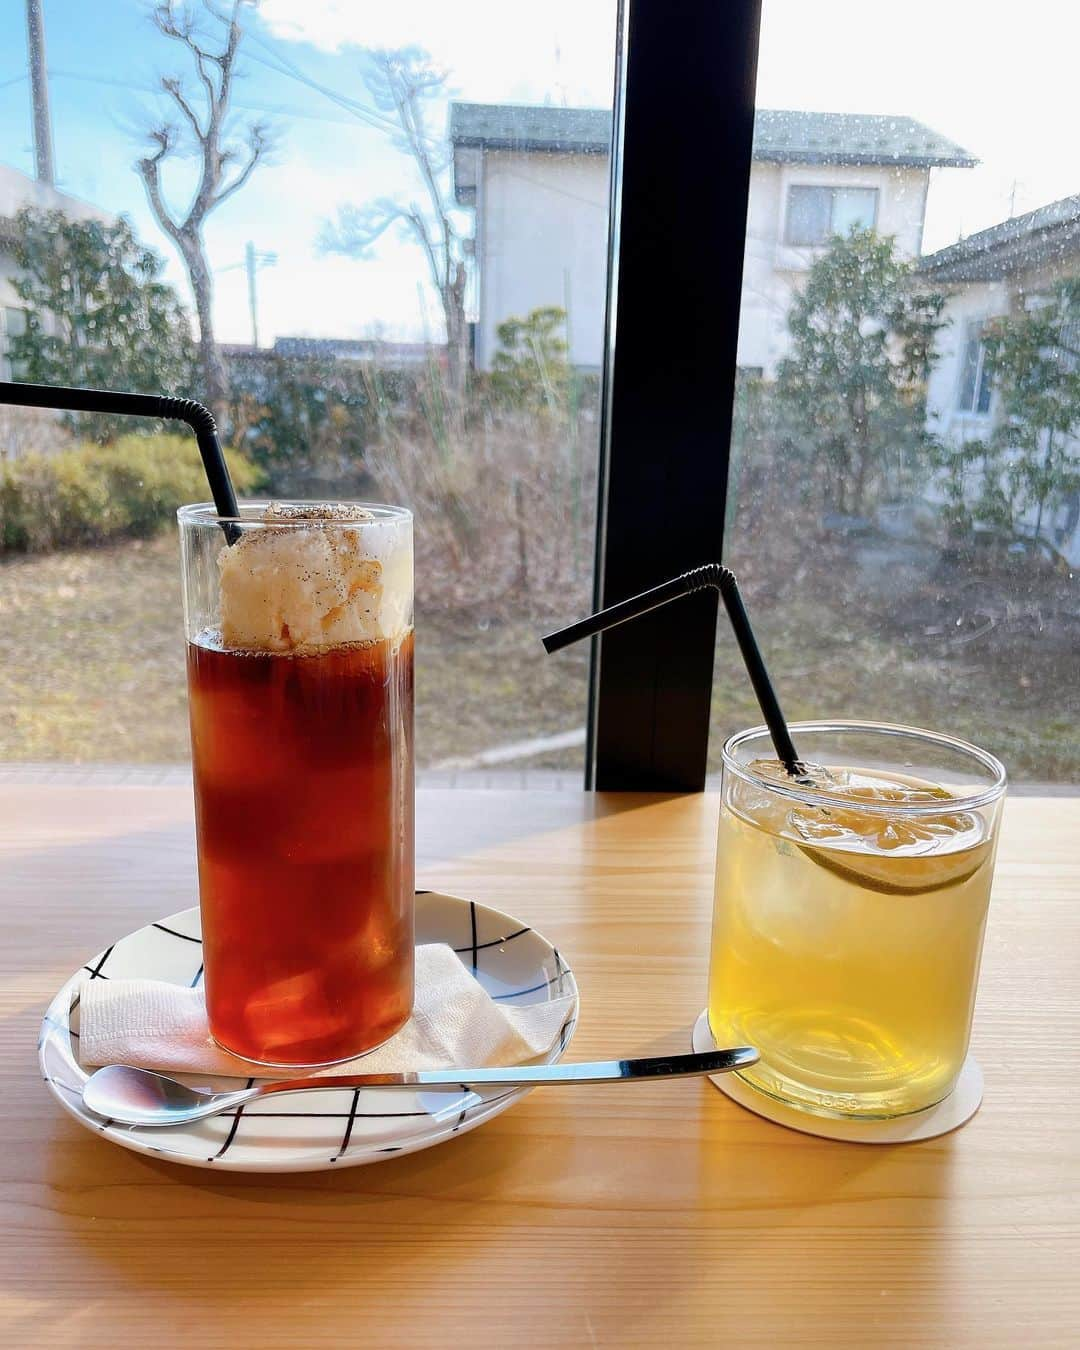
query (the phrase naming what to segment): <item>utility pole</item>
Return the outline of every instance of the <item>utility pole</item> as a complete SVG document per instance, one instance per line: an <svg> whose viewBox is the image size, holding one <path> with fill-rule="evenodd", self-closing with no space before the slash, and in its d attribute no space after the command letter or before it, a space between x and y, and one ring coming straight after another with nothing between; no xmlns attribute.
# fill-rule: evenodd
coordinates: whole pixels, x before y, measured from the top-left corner
<svg viewBox="0 0 1080 1350"><path fill-rule="evenodd" d="M55 182L54 159L45 52L45 39L41 0L26 0L27 39L35 152L36 177L38 181L51 187Z"/></svg>
<svg viewBox="0 0 1080 1350"><path fill-rule="evenodd" d="M257 302L256 279L257 264L254 243L248 240L245 250L245 262L248 285L248 294L252 336L252 344L255 348L259 348L259 340L257 316Z"/></svg>
<svg viewBox="0 0 1080 1350"><path fill-rule="evenodd" d="M257 272L263 268L276 265L278 258L277 252L257 250L253 242L248 241L245 246L244 261L230 264L214 270L220 273L234 271L242 267L246 270L249 311L251 324L252 347L259 348L259 340L257 305Z"/></svg>
<svg viewBox="0 0 1080 1350"><path fill-rule="evenodd" d="M245 248L245 266L247 274L249 307L252 333L252 344L255 348L259 347L257 311L257 296L256 277L259 270L264 267L277 265L278 255L274 251L257 251L252 241L248 241Z"/></svg>

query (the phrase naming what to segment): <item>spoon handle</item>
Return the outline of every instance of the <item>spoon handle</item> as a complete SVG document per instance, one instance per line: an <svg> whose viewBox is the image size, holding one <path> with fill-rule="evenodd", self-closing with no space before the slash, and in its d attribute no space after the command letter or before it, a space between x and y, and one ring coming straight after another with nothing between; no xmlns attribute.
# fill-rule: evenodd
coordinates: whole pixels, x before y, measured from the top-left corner
<svg viewBox="0 0 1080 1350"><path fill-rule="evenodd" d="M513 1087L549 1084L621 1082L709 1075L749 1067L758 1061L758 1052L749 1046L701 1053L620 1060L469 1069L429 1070L396 1073L345 1075L293 1079L263 1083L250 1090L252 1097L285 1091L386 1087L408 1089L467 1089L471 1087Z"/></svg>

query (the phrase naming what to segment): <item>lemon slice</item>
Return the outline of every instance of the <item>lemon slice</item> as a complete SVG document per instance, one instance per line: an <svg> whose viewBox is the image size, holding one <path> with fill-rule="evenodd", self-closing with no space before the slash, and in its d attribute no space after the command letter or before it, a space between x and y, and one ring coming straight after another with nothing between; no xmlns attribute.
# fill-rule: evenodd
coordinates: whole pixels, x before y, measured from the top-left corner
<svg viewBox="0 0 1080 1350"><path fill-rule="evenodd" d="M851 883L884 894L909 894L933 892L968 881L985 863L989 854L989 840L973 847L955 852L915 856L893 856L822 850L799 844L802 852L820 866Z"/></svg>
<svg viewBox="0 0 1080 1350"><path fill-rule="evenodd" d="M944 812L939 815L901 818L839 805L827 808L807 808L793 811L788 820L800 837L799 849L816 863L853 884L885 894L926 893L957 885L971 878L988 860L990 848L980 817L966 812ZM895 786L859 786L843 794L848 800L903 804L950 799L948 791L929 785L916 790L906 784Z"/></svg>

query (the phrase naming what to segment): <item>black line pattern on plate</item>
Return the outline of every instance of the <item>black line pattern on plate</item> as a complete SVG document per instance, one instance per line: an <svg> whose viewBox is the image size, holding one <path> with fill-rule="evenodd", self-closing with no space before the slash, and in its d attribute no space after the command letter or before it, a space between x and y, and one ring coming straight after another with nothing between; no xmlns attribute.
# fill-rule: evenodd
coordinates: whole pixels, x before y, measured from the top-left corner
<svg viewBox="0 0 1080 1350"><path fill-rule="evenodd" d="M570 1031L576 1022L576 1010L572 1010L564 1022L559 1034L559 1040L560 1056L565 1050Z"/></svg>
<svg viewBox="0 0 1080 1350"><path fill-rule="evenodd" d="M223 1156L234 1141L244 1109L244 1104L237 1108L232 1118L232 1123L227 1137L216 1154L208 1157L207 1161L212 1163ZM249 1077L246 1084L249 1089L254 1085L255 1079Z"/></svg>
<svg viewBox="0 0 1080 1350"><path fill-rule="evenodd" d="M202 945L202 941L201 937L195 937L182 933L159 922L154 922L151 926L154 928L178 938L190 942Z"/></svg>
<svg viewBox="0 0 1080 1350"><path fill-rule="evenodd" d="M353 1120L374 1119L420 1118L430 1116L429 1111L378 1112L343 1112L293 1111L282 1110L274 1112L268 1111L247 1112L245 1119L251 1122L267 1119L298 1119ZM225 1120L235 1117L236 1111L224 1111L217 1114Z"/></svg>
<svg viewBox="0 0 1080 1350"><path fill-rule="evenodd" d="M194 988L198 987L203 978L204 970L204 965L200 964L193 978L189 987Z"/></svg>
<svg viewBox="0 0 1080 1350"><path fill-rule="evenodd" d="M519 937L532 931L530 927L524 927L505 936L492 941L453 949L457 955L462 955L468 952L477 952L495 947L499 947Z"/></svg>
<svg viewBox="0 0 1080 1350"><path fill-rule="evenodd" d="M354 1090L350 1109L341 1145L337 1154L331 1157L331 1162L334 1163L347 1151L355 1121L360 1092L359 1088Z"/></svg>
<svg viewBox="0 0 1080 1350"><path fill-rule="evenodd" d="M88 966L84 968L90 971L91 979L99 978L108 979L109 977L102 974L102 969L114 949L115 945L114 943L107 948L93 967Z"/></svg>
<svg viewBox="0 0 1080 1350"><path fill-rule="evenodd" d="M349 1149L356 1120L435 1119L430 1112L424 1110L368 1112L358 1110L360 1090L356 1089L348 1112L290 1111L256 1111L246 1116L251 1121L289 1119L342 1120L346 1122L338 1152L329 1157L329 1162L336 1162ZM466 947L454 949L458 956L470 956L473 974L479 974L479 953L505 944L534 930L526 925L492 941L480 942L478 934L478 906L469 900L471 943ZM522 1094L522 1089L513 1089L496 1097L480 1098L463 1107L451 1132L455 1134L469 1121L488 1114L492 1108ZM556 973L544 982L527 988L492 996L499 1001L514 999L557 986L560 994L565 991L565 977L571 973L556 949L552 949ZM245 1104L221 1115L230 1122L229 1132L217 1152L206 1160L209 1164L223 1158L238 1138ZM112 944L94 961L84 967L91 979L110 979L103 969L118 944ZM43 1024L69 1036L72 1042L71 1053L76 1059L74 1043L79 1040L79 1033L46 1014ZM155 921L151 926L180 941L200 945L202 940ZM44 1080L81 1102L82 1088L44 1074ZM560 1052L564 1049L576 1020L575 1013L571 1011L559 1033ZM392 1145L373 1150L380 1155L405 1151L406 1145ZM102 1132L116 1123L109 1118L99 1125L97 1117L87 1121ZM69 1008L69 1018L79 1007L82 998L75 992ZM143 1144L147 1151L168 1155L169 1149ZM204 976L201 964L192 981L191 987L196 987ZM467 1085L462 1085L462 1092L477 1097ZM417 895L438 894L419 889ZM249 1077L246 1084L251 1087L256 1080Z"/></svg>
<svg viewBox="0 0 1080 1350"><path fill-rule="evenodd" d="M561 971L545 981L530 987L505 993L492 995L493 1001L502 1001L549 989L562 979L563 972Z"/></svg>
<svg viewBox="0 0 1080 1350"><path fill-rule="evenodd" d="M451 1133L456 1134L461 1130L470 1112L478 1112L483 1109L492 1107L521 1094L524 1089L516 1088L508 1092L492 1098L482 1098L478 1101L470 1104L463 1109Z"/></svg>
<svg viewBox="0 0 1080 1350"><path fill-rule="evenodd" d="M51 1028L56 1031L62 1033L66 1032L69 1037L74 1040L80 1040L80 1033L71 1029L70 1026L66 1026L55 1018L48 1014L43 1017L43 1028L42 1037L39 1043L39 1048L44 1039L46 1033L44 1028Z"/></svg>

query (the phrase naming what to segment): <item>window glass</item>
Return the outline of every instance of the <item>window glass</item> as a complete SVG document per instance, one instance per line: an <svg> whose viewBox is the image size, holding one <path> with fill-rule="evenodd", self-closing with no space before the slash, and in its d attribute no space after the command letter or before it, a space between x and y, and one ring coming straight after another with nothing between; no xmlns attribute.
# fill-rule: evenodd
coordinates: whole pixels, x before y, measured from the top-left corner
<svg viewBox="0 0 1080 1350"><path fill-rule="evenodd" d="M877 189L854 188L850 189L838 189L834 191L831 225L831 233L845 235L853 229L863 229L872 228L875 221L877 197Z"/></svg>
<svg viewBox="0 0 1080 1350"><path fill-rule="evenodd" d="M821 245L833 234L846 235L852 228L869 228L873 226L876 212L877 190L864 188L840 188L794 185L789 190L787 229L787 242L794 245Z"/></svg>
<svg viewBox="0 0 1080 1350"><path fill-rule="evenodd" d="M796 245L811 245L821 243L831 232L832 189L821 187L793 186L789 191L787 242Z"/></svg>
<svg viewBox="0 0 1080 1350"><path fill-rule="evenodd" d="M985 414L989 412L992 392L992 383L989 363L986 359L985 345L980 342L980 357L978 391L974 410L980 414Z"/></svg>
<svg viewBox="0 0 1080 1350"><path fill-rule="evenodd" d="M982 359L982 338L977 334L969 337L965 343L957 407L959 411L972 411L976 402L976 391Z"/></svg>
<svg viewBox="0 0 1080 1350"><path fill-rule="evenodd" d="M1001 754L1015 783L1076 782L1080 776L1080 607L1080 390L1075 377L1080 309L1080 207L1073 149L1072 55L1080 41L1080 13L1046 0L1033 0L1017 25L995 15L973 29L960 8L913 0L887 34L891 60L881 63L882 30L876 9L835 0L765 0L739 345L740 375L730 473L724 560L736 570L787 714L794 718L845 716L904 722L958 734ZM718 640L711 762L715 770L725 735L761 720L724 623ZM791 178L786 241L820 243L808 264L796 270L776 237L785 212L776 209ZM928 33L938 62L926 65ZM825 241L825 190L832 193Z"/></svg>
<svg viewBox="0 0 1080 1350"><path fill-rule="evenodd" d="M559 769L577 786L583 757L588 651L546 659L537 635L587 610L591 590L605 289L616 0L526 7L402 0L388 7L291 0L242 5L228 102L219 100L231 5L51 2L45 7L56 182L36 181L21 6L2 7L0 44L13 58L0 87L0 307L6 311L6 355L16 376L41 382L191 392L214 406L234 453L236 479L247 495L366 498L410 505L416 513L417 766L444 784ZM0 760L184 761L188 754L174 505L207 494L197 475L178 467L175 428L9 415L0 416L6 465L0 513ZM211 121L225 165L220 182L200 177Z"/></svg>

